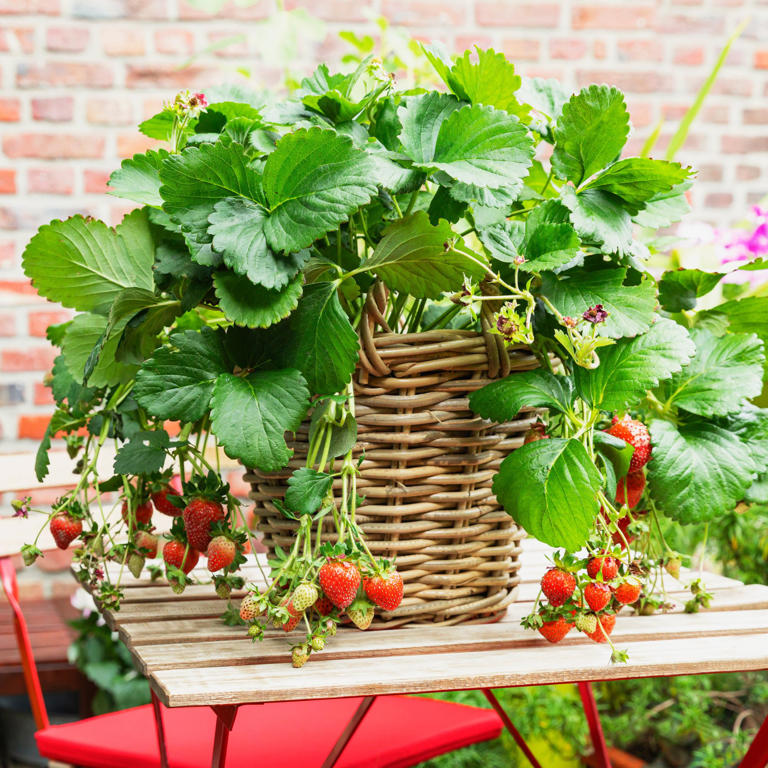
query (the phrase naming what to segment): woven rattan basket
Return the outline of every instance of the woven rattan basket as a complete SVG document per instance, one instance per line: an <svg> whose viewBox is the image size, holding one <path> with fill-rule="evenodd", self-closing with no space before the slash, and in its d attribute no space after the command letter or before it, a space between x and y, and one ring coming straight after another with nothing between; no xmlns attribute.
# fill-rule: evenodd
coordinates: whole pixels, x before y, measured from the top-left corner
<svg viewBox="0 0 768 768"><path fill-rule="evenodd" d="M487 622L499 619L517 594L523 531L498 504L491 490L493 474L509 451L522 445L524 432L535 419L535 412L520 415L515 421L497 424L476 417L469 409L466 395L499 375L536 368L537 361L527 348L505 350L499 336L459 330L435 330L412 334L374 333L375 323L387 328L381 313L382 292L369 301L361 329L361 355L355 381L358 440L355 451L364 453L357 490L364 499L356 514L373 554L395 559L405 583L405 598L397 610L377 616L375 626L398 626L409 623ZM270 501L284 496L288 475L305 463L308 443L308 421L289 443L296 453L283 472L266 475L252 470L246 474L265 546L289 548L297 523L282 516ZM332 520L328 520L327 540L335 540Z"/></svg>

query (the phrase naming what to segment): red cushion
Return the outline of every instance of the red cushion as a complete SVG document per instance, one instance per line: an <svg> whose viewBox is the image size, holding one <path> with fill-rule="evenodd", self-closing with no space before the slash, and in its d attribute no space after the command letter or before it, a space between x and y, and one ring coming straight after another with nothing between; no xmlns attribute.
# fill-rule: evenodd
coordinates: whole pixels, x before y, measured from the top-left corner
<svg viewBox="0 0 768 768"><path fill-rule="evenodd" d="M343 768L405 768L449 751L499 736L502 725L495 711L431 699L402 696L381 696L376 699L336 765ZM360 702L360 697L241 706L228 745L226 768L249 768L254 765L306 768L320 766ZM52 726L35 734L40 754L49 759L90 768L160 768L152 706L145 706L64 725ZM170 768L210 768L215 720L213 711L207 707L163 709Z"/></svg>

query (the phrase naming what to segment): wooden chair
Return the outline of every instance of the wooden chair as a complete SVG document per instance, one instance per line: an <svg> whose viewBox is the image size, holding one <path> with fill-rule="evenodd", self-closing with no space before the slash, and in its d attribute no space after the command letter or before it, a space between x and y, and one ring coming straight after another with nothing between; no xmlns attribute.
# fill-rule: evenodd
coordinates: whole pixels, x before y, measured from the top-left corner
<svg viewBox="0 0 768 768"><path fill-rule="evenodd" d="M503 725L495 711L419 697L386 696L367 699L354 698L258 704L239 707L236 724L228 735L227 767L233 768L264 764L283 768L338 765L346 768L375 766L404 768L453 750L499 736ZM48 759L89 768L197 768L210 765L211 750L226 714L209 707L164 708L153 694L153 704L62 725L50 725L43 696L40 671L36 665L30 630L20 603L13 557L30 537L30 528L40 520L0 519L0 582L10 605L23 675L37 727L36 740L40 754ZM16 488L34 485L23 477L8 481ZM41 550L54 547L46 531L41 538ZM64 485L60 474L54 473L50 485ZM25 457L31 468L33 457Z"/></svg>

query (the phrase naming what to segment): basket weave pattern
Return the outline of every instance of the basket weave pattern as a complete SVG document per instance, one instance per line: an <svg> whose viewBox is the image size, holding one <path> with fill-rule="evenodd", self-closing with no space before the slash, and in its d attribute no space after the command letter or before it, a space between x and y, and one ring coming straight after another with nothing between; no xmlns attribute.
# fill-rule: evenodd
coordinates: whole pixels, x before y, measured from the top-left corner
<svg viewBox="0 0 768 768"><path fill-rule="evenodd" d="M516 596L523 532L497 502L491 488L493 475L507 453L522 444L523 434L535 418L533 410L511 422L496 424L476 417L468 407L467 395L490 381L489 366L495 374L537 368L537 361L527 348L503 350L493 336L494 351L504 351L503 365L489 364L488 337L471 331L437 330L411 334L365 332L361 333L361 361L355 380L355 410L358 427L357 456L365 452L358 480L358 495L365 497L356 514L373 555L394 558L405 583L405 597L399 609L376 617L378 627L418 623L488 622L499 618ZM296 451L288 467L269 476L253 470L246 474L266 547L290 548L297 523L282 516L271 501L283 497L290 472L305 464L308 445L308 420L289 444ZM332 520L325 520L324 540L335 541Z"/></svg>

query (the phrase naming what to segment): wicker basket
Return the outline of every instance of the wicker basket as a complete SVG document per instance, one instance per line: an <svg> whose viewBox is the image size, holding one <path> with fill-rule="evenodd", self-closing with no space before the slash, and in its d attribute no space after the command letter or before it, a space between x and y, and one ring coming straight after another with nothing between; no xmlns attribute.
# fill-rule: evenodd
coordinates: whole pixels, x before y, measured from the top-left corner
<svg viewBox="0 0 768 768"><path fill-rule="evenodd" d="M369 303L361 328L361 355L355 382L358 440L355 451L365 454L358 481L358 493L365 498L356 515L373 554L395 559L405 583L405 597L399 609L376 617L378 627L418 623L490 622L499 619L516 597L523 531L499 505L491 491L492 477L506 453L522 444L523 434L536 417L532 411L511 422L497 424L480 419L469 410L466 396L496 376L537 367L536 359L527 348L505 350L498 336L458 330L437 330L411 334L373 333L375 323L387 328L380 309L382 293ZM267 475L252 470L246 474L264 542L270 551L277 545L289 549L296 523L280 514L270 500L283 497L290 472L305 464L308 442L307 421L289 444L296 452L284 471ZM331 520L326 520L328 541L336 539Z"/></svg>

